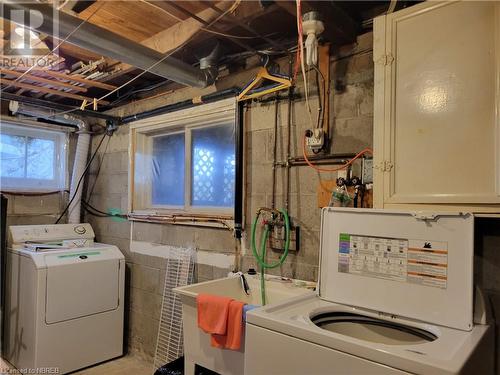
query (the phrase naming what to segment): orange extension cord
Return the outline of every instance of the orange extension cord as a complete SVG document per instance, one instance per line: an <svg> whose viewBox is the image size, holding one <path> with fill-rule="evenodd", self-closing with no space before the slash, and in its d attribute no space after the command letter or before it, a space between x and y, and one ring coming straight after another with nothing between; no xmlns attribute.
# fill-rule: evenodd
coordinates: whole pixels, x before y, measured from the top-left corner
<svg viewBox="0 0 500 375"><path fill-rule="evenodd" d="M346 168L363 155L368 153L373 155L373 150L370 148L366 148L361 151L358 153L351 159L348 162L341 166L336 168L322 168L318 167L311 163L307 156L306 147L306 138L304 135L303 140L303 155L304 159L308 166L314 169L319 172L335 172Z"/></svg>

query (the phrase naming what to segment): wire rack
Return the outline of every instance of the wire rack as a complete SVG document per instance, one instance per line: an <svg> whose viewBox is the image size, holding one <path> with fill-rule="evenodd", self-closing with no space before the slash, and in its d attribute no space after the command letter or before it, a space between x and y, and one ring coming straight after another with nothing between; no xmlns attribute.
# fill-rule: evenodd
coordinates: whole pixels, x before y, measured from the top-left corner
<svg viewBox="0 0 500 375"><path fill-rule="evenodd" d="M167 260L164 288L156 348L154 362L154 370L155 370L167 363L171 362L183 355L183 336L182 313L182 304L179 296L173 292L174 288L190 284L193 282L194 270L194 250L190 248L176 248L172 247Z"/></svg>

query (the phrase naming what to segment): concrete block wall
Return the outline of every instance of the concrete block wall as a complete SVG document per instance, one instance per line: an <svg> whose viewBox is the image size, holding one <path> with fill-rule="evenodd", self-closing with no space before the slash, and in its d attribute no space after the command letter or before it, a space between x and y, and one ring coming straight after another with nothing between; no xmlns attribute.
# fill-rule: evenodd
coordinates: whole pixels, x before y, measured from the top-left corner
<svg viewBox="0 0 500 375"><path fill-rule="evenodd" d="M24 195L20 193L13 194L3 193L8 200L7 209L7 228L11 225L30 225L53 224L57 219L66 207L68 200L69 192L58 192L54 194L37 196L32 196L28 194ZM67 163L68 169L68 181L70 181L71 177L75 154L77 138L76 134L70 133L68 145L68 159ZM61 222L66 222L64 217Z"/></svg>
<svg viewBox="0 0 500 375"><path fill-rule="evenodd" d="M165 273L165 255L161 245L192 247L197 250L195 278L198 282L224 277L233 269L238 245L230 230L133 222L116 222L109 218L89 216L85 218L93 225L98 241L117 245L125 253L127 264L127 340L129 350L150 359L154 356ZM330 106L330 133L333 137L332 153L355 152L372 145L373 83L373 67L371 56L372 33L360 37L357 44L345 47L341 52L345 57L331 64L331 80L342 81L343 91L333 93L333 84ZM258 207L271 205L272 152L274 141L274 104L252 104L245 111L245 174L245 232L241 243L242 269L256 268L250 249L249 231L253 217ZM320 210L317 206L317 187L319 182L317 172L307 167L293 167L290 172L290 191L289 212L295 224L301 226L301 242L299 252L291 255L281 268L272 270L270 273L307 280L316 280L318 272ZM119 208L125 213L127 209L129 127L123 125L111 138L108 148L102 147L98 157L102 164L98 179L89 202L99 209ZM135 102L116 110L114 114L122 116L173 103L206 93L246 84L256 73L253 69L224 77L214 86L201 90L184 88L154 99ZM303 98L302 81L296 87L302 99L295 101L292 108L291 156L301 156L303 133L312 126ZM277 160L284 161L286 149L287 102L281 102L278 106L279 115ZM284 207L285 175L283 170L277 170L276 206ZM318 99L312 94L310 100L315 119ZM94 166L87 185L92 188L97 171ZM282 253L269 251L269 260L277 259ZM329 173L321 178L334 180L336 173ZM316 88L311 81L310 93L316 93ZM94 149L100 137L94 137Z"/></svg>
<svg viewBox="0 0 500 375"><path fill-rule="evenodd" d="M26 225L49 224L53 224L64 208L67 202L67 194L63 193L58 193L54 194L41 196L27 196L23 195L3 194L8 198L7 211L7 227L11 225Z"/></svg>

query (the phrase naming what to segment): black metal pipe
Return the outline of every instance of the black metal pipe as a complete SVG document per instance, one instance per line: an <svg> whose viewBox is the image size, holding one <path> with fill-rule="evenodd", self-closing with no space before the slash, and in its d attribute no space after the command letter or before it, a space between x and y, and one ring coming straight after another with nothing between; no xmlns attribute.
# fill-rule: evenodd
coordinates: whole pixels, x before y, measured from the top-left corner
<svg viewBox="0 0 500 375"><path fill-rule="evenodd" d="M288 90L286 95L279 95L267 97L268 98L256 98L248 102L252 102L260 104L264 104L271 103L277 101L281 101L288 100ZM302 96L298 93L294 92L293 95L292 100L298 100L302 98Z"/></svg>
<svg viewBox="0 0 500 375"><path fill-rule="evenodd" d="M204 95L200 97L195 101L194 99L190 99L164 106L156 108L152 110L142 112L132 115L126 116L122 118L122 124L126 124L135 121L171 112L195 106L212 102L234 96L240 92L240 88L235 87L228 89L210 94Z"/></svg>
<svg viewBox="0 0 500 375"><path fill-rule="evenodd" d="M242 237L243 223L243 197L244 159L244 122L243 118L244 110L243 103L239 102L237 106L235 130L235 177L234 222L234 232L235 238L239 239Z"/></svg>
<svg viewBox="0 0 500 375"><path fill-rule="evenodd" d="M342 159L340 160L320 160L316 162L315 161L315 165L341 165L345 164L348 160ZM308 164L304 161L291 161L287 164L291 167L302 166L307 166Z"/></svg>
<svg viewBox="0 0 500 375"><path fill-rule="evenodd" d="M339 153L337 154L313 155L309 156L308 155L308 160L311 161L330 160L347 159L347 160L351 159L357 155L354 153ZM304 157L292 157L288 159L291 162L305 162L305 161Z"/></svg>
<svg viewBox="0 0 500 375"><path fill-rule="evenodd" d="M79 114L95 118L98 118L119 123L121 118L94 111L77 109L75 107L56 103L38 99L14 94L5 92L1 92L0 96L1 100L10 101L16 101L28 104L46 109L48 108L62 111L63 112L70 111Z"/></svg>

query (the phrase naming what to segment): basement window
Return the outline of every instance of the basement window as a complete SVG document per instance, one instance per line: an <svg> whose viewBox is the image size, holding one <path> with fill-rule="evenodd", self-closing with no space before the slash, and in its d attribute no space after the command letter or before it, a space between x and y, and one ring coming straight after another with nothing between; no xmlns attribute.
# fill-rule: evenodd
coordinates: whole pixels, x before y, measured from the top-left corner
<svg viewBox="0 0 500 375"><path fill-rule="evenodd" d="M61 131L55 131L24 125L19 125L2 122L0 132L0 183L2 191L39 191L62 190L67 187L67 145L68 139L67 132Z"/></svg>
<svg viewBox="0 0 500 375"><path fill-rule="evenodd" d="M130 211L132 215L162 215L219 216L231 219L234 211L235 179L235 132L236 104L235 99L231 98L217 102L193 107L138 121L131 124L131 186L129 197Z"/></svg>

